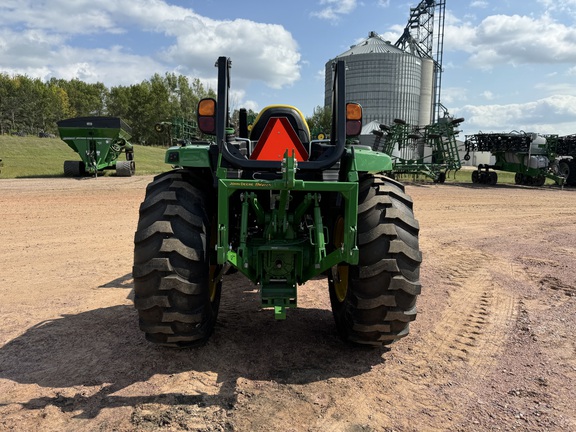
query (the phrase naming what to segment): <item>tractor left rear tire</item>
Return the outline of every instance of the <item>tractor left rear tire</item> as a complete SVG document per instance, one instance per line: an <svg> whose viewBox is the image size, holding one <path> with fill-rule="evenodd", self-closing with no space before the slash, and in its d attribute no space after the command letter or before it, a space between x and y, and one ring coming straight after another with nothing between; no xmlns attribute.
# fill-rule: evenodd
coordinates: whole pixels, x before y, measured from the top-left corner
<svg viewBox="0 0 576 432"><path fill-rule="evenodd" d="M358 232L359 263L355 265L340 264L332 269L328 276L331 305L338 332L344 340L357 344L379 346L389 344L407 335L409 331L409 323L416 318L416 299L421 290L419 271L422 258L418 242L419 226L413 215L413 204L411 199L405 192L402 184L381 175L366 175L361 180L359 191ZM340 235L337 222L333 238L338 239Z"/></svg>
<svg viewBox="0 0 576 432"><path fill-rule="evenodd" d="M215 264L215 254L211 245L210 191L212 186L208 179L212 177L201 171L175 170L157 176L147 187L145 198L140 208L140 215L135 240L133 275L135 296L134 305L138 311L140 328L144 331L147 340L162 345L176 347L189 347L203 345L213 332L220 304L221 283L213 280L219 269Z"/></svg>

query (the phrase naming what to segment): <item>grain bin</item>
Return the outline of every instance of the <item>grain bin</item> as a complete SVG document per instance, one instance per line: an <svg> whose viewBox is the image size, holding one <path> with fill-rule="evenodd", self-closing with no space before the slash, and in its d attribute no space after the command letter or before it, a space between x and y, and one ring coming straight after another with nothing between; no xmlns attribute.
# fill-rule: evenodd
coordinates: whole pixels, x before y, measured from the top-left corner
<svg viewBox="0 0 576 432"><path fill-rule="evenodd" d="M347 100L362 104L364 115L364 125L373 121L389 125L396 119L401 119L410 124L424 126L431 123L434 79L434 65L432 60L421 58L396 47L374 32L370 32L367 38L355 45L345 52L328 61L325 66L325 106L331 106L332 68L335 61L343 59L346 63L347 84L346 93Z"/></svg>

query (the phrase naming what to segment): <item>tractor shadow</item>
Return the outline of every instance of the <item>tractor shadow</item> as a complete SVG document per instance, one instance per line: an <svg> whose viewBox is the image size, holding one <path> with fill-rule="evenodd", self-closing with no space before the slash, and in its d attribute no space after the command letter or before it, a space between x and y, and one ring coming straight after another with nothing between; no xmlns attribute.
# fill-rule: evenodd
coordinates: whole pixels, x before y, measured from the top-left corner
<svg viewBox="0 0 576 432"><path fill-rule="evenodd" d="M0 377L21 384L33 384L50 389L55 396L44 396L25 401L10 401L31 410L42 409L50 404L81 418L94 418L104 408L134 406L149 403L173 405L219 406L226 410L232 409L237 401L239 379L275 382L279 384L306 384L333 378L353 377L370 371L373 366L384 363L385 348L364 348L347 345L338 338L331 311L327 309L305 308L288 310L288 320L275 322L272 311L259 309L259 294L238 276L232 275L225 283L218 323L212 337L204 347L179 350L156 346L147 342L138 327L136 310L130 305L113 306L70 315L39 323L0 348ZM199 374L217 374L218 394L172 392L143 396L124 396L116 393L138 383L144 383L156 375L188 374L192 387ZM86 396L81 387L98 387L97 393ZM62 396L76 392L73 397Z"/></svg>

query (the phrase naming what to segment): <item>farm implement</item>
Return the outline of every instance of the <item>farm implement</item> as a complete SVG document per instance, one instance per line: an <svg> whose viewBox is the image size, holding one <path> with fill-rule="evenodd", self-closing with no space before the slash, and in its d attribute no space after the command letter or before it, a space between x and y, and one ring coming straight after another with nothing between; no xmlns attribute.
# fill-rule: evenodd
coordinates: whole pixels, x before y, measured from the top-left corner
<svg viewBox="0 0 576 432"><path fill-rule="evenodd" d="M113 117L76 117L57 122L60 138L81 157L81 161L64 161L64 175L69 176L79 176L90 175L97 176L100 171L115 169L117 176L131 176L135 173L134 150L129 141L131 137L131 128L119 118ZM127 160L117 160L123 152Z"/></svg>
<svg viewBox="0 0 576 432"><path fill-rule="evenodd" d="M563 185L566 178L559 170L559 164L557 159L559 139L557 135L551 135L545 136L534 133L518 132L508 133L480 133L466 136L465 149L468 155L470 151L477 151L490 152L495 158L495 164L479 164L477 170L472 172L472 183L497 185L498 175L494 170L498 170L515 173L515 184L524 185L543 186L547 178L554 180L556 184ZM569 164L563 160L564 170L569 169Z"/></svg>
<svg viewBox="0 0 576 432"><path fill-rule="evenodd" d="M392 125L380 125L379 130L372 131L376 137L372 148L388 155L392 158L394 176L419 175L427 176L437 183L444 183L447 175L451 171L457 172L461 167L461 163L456 138L458 134L457 128L464 119L454 119L450 117L444 117L435 123L422 127L412 126L397 118Z"/></svg>

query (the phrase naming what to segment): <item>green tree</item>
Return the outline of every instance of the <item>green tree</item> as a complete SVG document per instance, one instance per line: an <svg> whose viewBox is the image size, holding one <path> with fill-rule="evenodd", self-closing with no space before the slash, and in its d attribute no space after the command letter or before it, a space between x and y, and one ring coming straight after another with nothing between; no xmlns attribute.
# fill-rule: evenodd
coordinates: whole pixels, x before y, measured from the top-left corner
<svg viewBox="0 0 576 432"><path fill-rule="evenodd" d="M101 83L89 84L77 79L67 80L53 78L46 82L20 75L12 76L0 72L0 133L16 132L37 133L41 131L56 133L57 127L56 122L64 118L107 115L123 118L132 128L134 142L155 143L158 139L153 127L157 122L178 120L190 123L195 121L198 101L205 97L216 97L215 92L206 88L198 78L191 79L185 76L168 73L163 76L155 73L150 79L134 85L113 87L109 90Z"/></svg>
<svg viewBox="0 0 576 432"><path fill-rule="evenodd" d="M117 86L111 88L107 94L105 103L106 109L107 114L115 117L119 117L127 121L129 120L130 100L131 92L129 87L123 86Z"/></svg>
<svg viewBox="0 0 576 432"><path fill-rule="evenodd" d="M0 103L0 111L2 119L2 130L20 133L37 133L43 124L43 116L42 109L44 102L44 94L45 86L40 80L21 75L10 77L6 75L2 75L1 84L2 89L0 93L2 96Z"/></svg>
<svg viewBox="0 0 576 432"><path fill-rule="evenodd" d="M248 109L247 112L247 123L249 127L253 124L258 114L259 113L252 110L253 109ZM230 122L235 126L236 131L238 131L239 125L239 109L237 109L233 111Z"/></svg>
<svg viewBox="0 0 576 432"><path fill-rule="evenodd" d="M17 81L12 77L4 73L0 75L0 130L2 134L11 132L12 131L16 131L16 118L19 105L17 93Z"/></svg>
<svg viewBox="0 0 576 432"><path fill-rule="evenodd" d="M318 106L314 109L312 117L305 118L310 129L311 135L315 140L319 135L322 134L327 137L329 136L331 129L331 107L324 107Z"/></svg>
<svg viewBox="0 0 576 432"><path fill-rule="evenodd" d="M77 79L73 79L69 81L52 78L49 83L61 87L67 92L70 106L70 113L73 117L92 116L99 116L105 114L105 103L108 90L103 83L99 83L89 84Z"/></svg>

